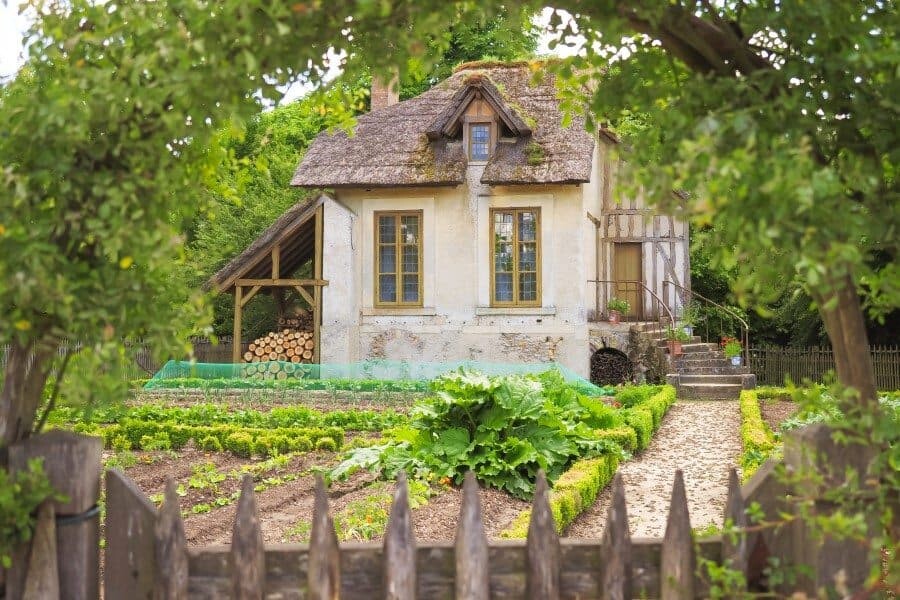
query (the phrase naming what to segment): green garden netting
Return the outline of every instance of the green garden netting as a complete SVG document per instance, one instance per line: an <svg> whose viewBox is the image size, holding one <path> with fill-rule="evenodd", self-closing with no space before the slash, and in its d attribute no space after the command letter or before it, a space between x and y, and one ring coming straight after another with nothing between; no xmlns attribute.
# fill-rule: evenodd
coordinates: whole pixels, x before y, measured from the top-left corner
<svg viewBox="0 0 900 600"><path fill-rule="evenodd" d="M566 381L574 386L582 393L590 395L603 395L609 391L593 384L560 363L529 363L519 364L472 361L437 362L416 362L374 359L345 364L301 364L277 361L256 363L202 363L169 360L145 385L144 389L202 386L215 380L219 387L299 387L303 389L330 389L336 387L334 382L360 382L359 389L384 387L411 390L427 390L427 383L440 375L463 368L492 376L516 374L537 374L557 369ZM381 386L377 382L398 384Z"/></svg>

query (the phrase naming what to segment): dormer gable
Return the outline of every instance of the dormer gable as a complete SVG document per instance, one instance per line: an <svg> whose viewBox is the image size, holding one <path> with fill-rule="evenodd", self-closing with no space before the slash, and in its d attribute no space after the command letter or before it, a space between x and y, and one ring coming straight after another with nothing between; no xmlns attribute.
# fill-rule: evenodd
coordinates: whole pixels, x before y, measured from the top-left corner
<svg viewBox="0 0 900 600"><path fill-rule="evenodd" d="M475 106L477 112L491 111L496 120L514 137L526 137L532 135L532 130L518 113L505 102L496 86L484 74L476 73L466 77L463 85L454 95L446 107L429 126L426 131L427 137L433 141L443 138L458 138L468 116L472 116L470 109Z"/></svg>

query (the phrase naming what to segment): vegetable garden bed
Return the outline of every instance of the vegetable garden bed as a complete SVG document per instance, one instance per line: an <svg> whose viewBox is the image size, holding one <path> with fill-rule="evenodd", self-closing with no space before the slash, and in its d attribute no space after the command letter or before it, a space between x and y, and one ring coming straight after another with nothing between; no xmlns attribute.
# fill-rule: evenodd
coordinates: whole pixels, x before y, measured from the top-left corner
<svg viewBox="0 0 900 600"><path fill-rule="evenodd" d="M253 474L265 540L275 542L306 539L313 496L313 474L330 473L330 497L339 534L346 540L379 539L384 529L396 471L401 467L409 472L414 525L425 539L453 539L459 508L459 481L470 467L480 476L490 535L499 536L522 520L537 469L544 469L557 484L554 494L555 512L561 523L572 518L609 481L619 460L644 447L675 395L669 386L645 386L620 389L615 399L587 397L551 373L534 376L487 377L463 371L432 382L429 396L413 401L408 413L393 408L324 410L296 403L194 402L189 397L175 396L160 402L142 402L139 395L123 405L97 408L89 412L64 407L54 410L49 424L104 437L106 466L122 468L152 500L159 502L166 477L173 476L179 492L188 540L193 544L228 543L240 477L245 473ZM350 401L363 392L347 392Z"/></svg>

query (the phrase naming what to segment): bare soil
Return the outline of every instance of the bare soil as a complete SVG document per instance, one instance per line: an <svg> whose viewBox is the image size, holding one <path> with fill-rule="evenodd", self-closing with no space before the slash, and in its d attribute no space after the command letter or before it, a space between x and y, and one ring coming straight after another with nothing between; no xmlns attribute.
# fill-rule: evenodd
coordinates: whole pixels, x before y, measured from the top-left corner
<svg viewBox="0 0 900 600"><path fill-rule="evenodd" d="M455 538L457 525L461 508L462 492L461 488L450 488L429 500L427 504L413 511L412 516L416 540L420 542L433 541L451 541ZM506 493L493 489L480 489L479 496L486 533L489 539L497 538L500 532L507 528L521 511L529 507L529 503L514 498Z"/></svg>
<svg viewBox="0 0 900 600"><path fill-rule="evenodd" d="M779 431L781 423L791 417L798 409L797 404L789 400L769 399L759 400L760 409L763 420L773 432Z"/></svg>
<svg viewBox="0 0 900 600"><path fill-rule="evenodd" d="M729 470L738 465L741 451L739 407L737 401L687 401L679 400L668 412L649 446L643 453L620 465L619 470L624 480L630 533L636 537L663 537L676 468L683 471L692 528L698 529L722 524ZM608 486L589 509L582 513L564 533L567 537L588 538L601 538L611 498L611 487Z"/></svg>

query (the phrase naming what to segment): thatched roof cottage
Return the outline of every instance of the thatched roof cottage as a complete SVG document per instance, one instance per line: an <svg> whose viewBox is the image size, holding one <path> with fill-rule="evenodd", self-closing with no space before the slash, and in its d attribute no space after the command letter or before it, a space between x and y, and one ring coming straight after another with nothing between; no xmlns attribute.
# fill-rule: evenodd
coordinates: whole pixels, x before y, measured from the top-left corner
<svg viewBox="0 0 900 600"><path fill-rule="evenodd" d="M238 305L269 281L296 288L295 281L283 278L311 259L314 264L313 279L299 286L318 308L318 360L323 363L346 363L373 357L415 361L560 362L583 375L588 375L590 323L605 315L610 297L628 300L633 320L651 320L659 309L658 299L675 291L662 284L666 279L688 287L687 227L672 217L650 213L639 199L616 200L614 160L610 151L617 139L607 131L589 132L579 116L566 125L553 77L530 63L496 64L466 64L451 77L417 97L399 103L389 89L373 90L372 112L360 116L352 134L322 132L313 143L295 173L292 185L323 190L315 200L292 208L243 253L212 278L221 291L236 289Z"/></svg>

